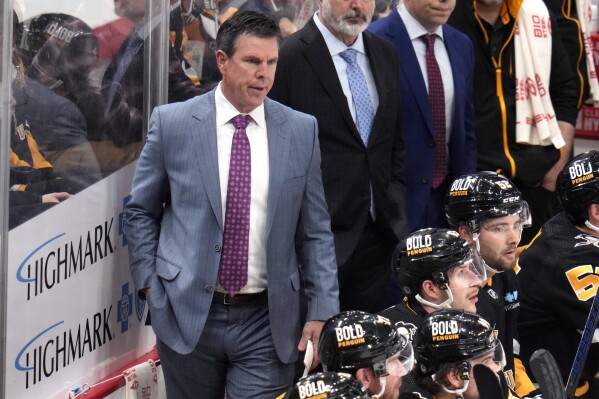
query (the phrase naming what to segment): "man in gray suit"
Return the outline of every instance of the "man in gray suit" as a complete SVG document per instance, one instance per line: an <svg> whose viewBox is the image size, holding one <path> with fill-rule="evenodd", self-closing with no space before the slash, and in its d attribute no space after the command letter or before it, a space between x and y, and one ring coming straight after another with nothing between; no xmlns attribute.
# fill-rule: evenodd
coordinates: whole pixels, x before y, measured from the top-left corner
<svg viewBox="0 0 599 399"><path fill-rule="evenodd" d="M258 398L277 397L292 382L295 362L309 339L317 346L323 321L339 311L338 290L333 240L321 179L317 124L313 117L294 111L265 97L272 85L278 56L279 29L275 22L255 12L239 12L222 25L218 33L216 59L224 80L213 91L183 103L165 105L155 109L147 141L138 163L130 201L127 206L125 228L128 239L132 274L136 286L148 301L170 398L223 398L225 389L229 397ZM300 287L302 280L308 303L307 314L300 315Z"/></svg>

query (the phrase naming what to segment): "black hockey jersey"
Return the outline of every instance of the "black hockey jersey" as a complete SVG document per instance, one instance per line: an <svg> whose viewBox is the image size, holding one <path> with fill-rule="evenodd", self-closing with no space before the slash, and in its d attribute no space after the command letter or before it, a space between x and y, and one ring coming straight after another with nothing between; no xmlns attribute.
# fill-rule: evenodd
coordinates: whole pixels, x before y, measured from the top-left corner
<svg viewBox="0 0 599 399"><path fill-rule="evenodd" d="M522 357L527 360L536 349L545 348L555 357L565 383L568 377L589 312L591 304L599 286L599 238L582 232L576 228L563 212L546 222L538 236L520 256L518 263L520 270L518 276L522 288L521 297L522 305L519 318L519 329ZM586 361L582 377L587 380L599 372L599 329L598 329Z"/></svg>

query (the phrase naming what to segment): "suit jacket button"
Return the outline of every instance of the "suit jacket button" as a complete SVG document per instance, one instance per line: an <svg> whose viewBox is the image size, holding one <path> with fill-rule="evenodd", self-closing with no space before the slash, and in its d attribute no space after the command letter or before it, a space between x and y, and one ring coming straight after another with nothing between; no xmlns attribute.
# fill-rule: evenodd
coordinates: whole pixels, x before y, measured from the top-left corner
<svg viewBox="0 0 599 399"><path fill-rule="evenodd" d="M424 184L428 184L429 183L429 179L425 178L422 178L421 182Z"/></svg>
<svg viewBox="0 0 599 399"><path fill-rule="evenodd" d="M205 287L204 287L206 292L209 293L211 293L213 291L213 287L209 285L205 285Z"/></svg>
<svg viewBox="0 0 599 399"><path fill-rule="evenodd" d="M214 249L217 253L218 252L221 250L221 245L219 244L215 244Z"/></svg>

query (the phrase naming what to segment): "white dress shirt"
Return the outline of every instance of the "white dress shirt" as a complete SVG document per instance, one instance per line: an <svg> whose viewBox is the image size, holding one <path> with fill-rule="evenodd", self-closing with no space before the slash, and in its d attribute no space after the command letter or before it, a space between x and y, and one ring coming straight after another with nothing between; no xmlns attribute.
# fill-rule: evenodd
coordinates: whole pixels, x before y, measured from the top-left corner
<svg viewBox="0 0 599 399"><path fill-rule="evenodd" d="M344 93L347 99L351 114L355 123L356 121L356 113L347 75L347 63L339 54L351 47L357 51L357 62L364 75L368 89L373 105L373 110L375 115L379 104L379 99L369 61L366 55L362 34L360 34L354 43L349 47L339 39L333 35L325 25L319 20L317 11L313 18L317 27L321 33L329 50Z"/></svg>
<svg viewBox="0 0 599 399"><path fill-rule="evenodd" d="M246 133L251 147L251 184L250 217L248 260L248 284L240 290L240 294L255 293L260 292L267 288L266 249L266 232L267 204L269 184L269 158L267 132L263 103L248 114L252 119L246 129ZM221 90L220 83L215 91L216 125L219 177L223 218L223 227L225 220L228 178L233 136L235 129L230 120L241 113L226 99ZM225 292L224 288L218 283L215 291Z"/></svg>
<svg viewBox="0 0 599 399"><path fill-rule="evenodd" d="M411 15L402 2L397 7L400 16L405 26L410 38L428 91L428 76L426 64L426 45L421 36L434 33L438 36L434 46L435 57L439 66L442 78L444 88L445 104L446 126L446 141L449 142L452 127L455 98L454 97L454 86L452 69L444 42L443 31L441 25L433 32L429 32Z"/></svg>

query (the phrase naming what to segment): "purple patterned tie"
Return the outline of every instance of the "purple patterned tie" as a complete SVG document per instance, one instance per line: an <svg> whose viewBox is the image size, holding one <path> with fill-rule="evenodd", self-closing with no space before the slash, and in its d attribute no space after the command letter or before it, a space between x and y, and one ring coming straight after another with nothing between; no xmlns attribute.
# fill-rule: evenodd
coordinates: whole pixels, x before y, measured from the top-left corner
<svg viewBox="0 0 599 399"><path fill-rule="evenodd" d="M231 120L235 128L232 143L227 191L223 246L220 262L219 281L227 293L232 296L239 292L247 284L248 272L248 256L250 213L251 179L251 155L250 144L246 134L246 128L252 118L248 115L238 115Z"/></svg>
<svg viewBox="0 0 599 399"><path fill-rule="evenodd" d="M436 188L444 181L446 174L446 129L445 106L444 90L443 83L439 67L435 57L434 50L436 34L423 35L422 37L426 44L426 51L425 55L427 68L429 101L432 112L435 146L435 160L432 184L432 188Z"/></svg>

